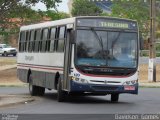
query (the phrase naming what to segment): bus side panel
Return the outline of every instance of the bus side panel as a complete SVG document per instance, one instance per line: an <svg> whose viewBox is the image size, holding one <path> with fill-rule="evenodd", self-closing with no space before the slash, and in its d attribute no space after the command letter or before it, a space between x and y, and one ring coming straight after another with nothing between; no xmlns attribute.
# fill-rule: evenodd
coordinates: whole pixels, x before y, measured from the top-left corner
<svg viewBox="0 0 160 120"><path fill-rule="evenodd" d="M32 77L33 83L34 85L43 87L51 89L55 89L55 85L56 87L55 82L56 84L55 79L56 73L52 73L43 71L44 72L40 71L34 71L36 70L32 71ZM60 74L60 78L63 79L63 74Z"/></svg>
<svg viewBox="0 0 160 120"><path fill-rule="evenodd" d="M32 75L33 85L45 87L45 75L46 77L45 72L37 71L36 71L32 70Z"/></svg>
<svg viewBox="0 0 160 120"><path fill-rule="evenodd" d="M55 87L55 75L57 74L53 73L50 73L46 72L46 80L45 78L46 82L45 84L46 88L54 89Z"/></svg>
<svg viewBox="0 0 160 120"><path fill-rule="evenodd" d="M17 71L17 75L20 81L21 80L23 82L27 83L27 81L28 75L27 77L28 73L28 69L24 69L18 68Z"/></svg>

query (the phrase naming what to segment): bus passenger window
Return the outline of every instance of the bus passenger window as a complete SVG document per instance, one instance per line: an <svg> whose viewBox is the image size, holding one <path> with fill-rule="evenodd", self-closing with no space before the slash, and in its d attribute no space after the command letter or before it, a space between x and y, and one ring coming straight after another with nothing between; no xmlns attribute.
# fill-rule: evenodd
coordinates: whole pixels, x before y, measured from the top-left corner
<svg viewBox="0 0 160 120"><path fill-rule="evenodd" d="M56 33L56 28L51 28L50 39L50 52L53 52L54 50L55 37Z"/></svg>
<svg viewBox="0 0 160 120"><path fill-rule="evenodd" d="M28 44L29 36L29 31L27 31L26 34L26 39L24 45L24 51L27 51Z"/></svg>
<svg viewBox="0 0 160 120"><path fill-rule="evenodd" d="M64 39L65 37L65 35L66 27L60 27L59 34L59 39Z"/></svg>
<svg viewBox="0 0 160 120"><path fill-rule="evenodd" d="M34 37L35 31L33 29L30 34L30 38L28 50L29 52L33 52L32 51L34 48Z"/></svg>
<svg viewBox="0 0 160 120"><path fill-rule="evenodd" d="M24 30L23 32L20 33L20 39L19 46L19 50L20 52L24 51L24 43L26 38L26 34Z"/></svg>
<svg viewBox="0 0 160 120"><path fill-rule="evenodd" d="M58 40L58 45L57 52L63 52L64 50L64 40Z"/></svg>
<svg viewBox="0 0 160 120"><path fill-rule="evenodd" d="M65 37L66 27L62 26L64 27L60 27L59 30L59 35L57 43L58 44L57 47L57 52L63 52L64 50L64 41Z"/></svg>
<svg viewBox="0 0 160 120"><path fill-rule="evenodd" d="M47 44L48 34L48 29L43 29L42 40L42 46L41 51L44 52L46 51L47 46L46 42Z"/></svg>
<svg viewBox="0 0 160 120"><path fill-rule="evenodd" d="M40 51L38 50L39 46L39 42L41 39L41 30L39 29L35 31L36 36L35 41L35 47L34 51L36 52Z"/></svg>

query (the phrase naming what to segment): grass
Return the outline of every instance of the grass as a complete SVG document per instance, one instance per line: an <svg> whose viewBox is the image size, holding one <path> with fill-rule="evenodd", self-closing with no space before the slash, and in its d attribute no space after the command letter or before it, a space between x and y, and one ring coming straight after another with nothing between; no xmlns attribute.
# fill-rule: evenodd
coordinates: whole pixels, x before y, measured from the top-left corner
<svg viewBox="0 0 160 120"><path fill-rule="evenodd" d="M28 87L28 85L8 85L2 84L4 85L0 85L0 87Z"/></svg>

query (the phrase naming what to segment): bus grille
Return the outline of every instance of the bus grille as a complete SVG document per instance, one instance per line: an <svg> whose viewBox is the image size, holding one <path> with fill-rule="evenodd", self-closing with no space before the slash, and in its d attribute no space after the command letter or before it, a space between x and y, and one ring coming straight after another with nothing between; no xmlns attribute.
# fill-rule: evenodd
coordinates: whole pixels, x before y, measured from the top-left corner
<svg viewBox="0 0 160 120"><path fill-rule="evenodd" d="M95 90L102 91L115 91L118 87L105 86L93 86L91 87Z"/></svg>

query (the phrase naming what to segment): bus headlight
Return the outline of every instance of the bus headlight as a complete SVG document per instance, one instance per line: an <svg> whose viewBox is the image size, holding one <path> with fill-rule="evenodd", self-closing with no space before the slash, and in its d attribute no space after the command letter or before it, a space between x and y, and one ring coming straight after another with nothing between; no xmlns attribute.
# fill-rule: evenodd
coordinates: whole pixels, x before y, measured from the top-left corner
<svg viewBox="0 0 160 120"><path fill-rule="evenodd" d="M87 80L79 78L73 77L72 76L72 80L78 83L88 83Z"/></svg>
<svg viewBox="0 0 160 120"><path fill-rule="evenodd" d="M133 80L131 81L127 81L122 84L124 85L134 85L139 81L137 80Z"/></svg>

